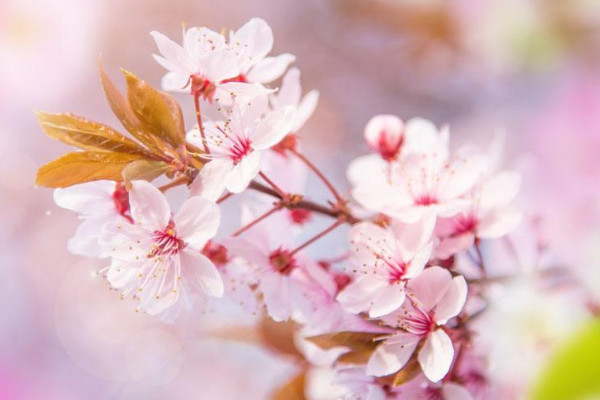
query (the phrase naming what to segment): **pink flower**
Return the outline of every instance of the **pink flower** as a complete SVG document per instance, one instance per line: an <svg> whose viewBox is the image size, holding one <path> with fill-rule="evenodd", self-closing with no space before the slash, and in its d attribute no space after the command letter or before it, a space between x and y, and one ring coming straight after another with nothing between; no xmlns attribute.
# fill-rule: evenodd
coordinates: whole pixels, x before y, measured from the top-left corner
<svg viewBox="0 0 600 400"><path fill-rule="evenodd" d="M310 262L302 253L292 254L293 246L293 239L290 228L290 224L282 213L277 213L254 227L241 237L230 238L224 242L231 254L244 261L246 268L243 276L237 279L251 284L256 287L256 291L261 295L268 314L273 319L277 321L286 321L301 309L306 309L308 300L304 293L305 270L310 267ZM252 220L255 216L245 207L242 214L244 224Z"/></svg>
<svg viewBox="0 0 600 400"><path fill-rule="evenodd" d="M122 290L122 296L132 295L140 301L138 309L154 315L162 312L175 304L181 295L185 298L191 294L198 293L220 298L223 294L223 283L217 270L211 261L200 253L207 241L215 235L220 223L220 210L214 203L198 197L193 197L184 202L177 214L173 216L166 199L156 187L145 181L133 181L129 199L134 224L120 223L110 223L104 227L100 243L104 251L112 256L112 261L108 269L107 278L112 287Z"/></svg>
<svg viewBox="0 0 600 400"><path fill-rule="evenodd" d="M452 363L454 355L454 349L451 339L441 327L450 319L458 315L465 304L467 293L467 287L465 279L461 276L453 278L448 270L438 267L431 267L426 269L408 284L409 299L398 312L392 315L395 321L390 321L402 330L386 339L375 351L368 362L367 371L368 375L381 376L392 374L405 366L421 342L424 342L418 353L418 361L426 377L433 382L438 382L447 374Z"/></svg>
<svg viewBox="0 0 600 400"><path fill-rule="evenodd" d="M203 27L194 27L183 31L183 46L179 45L161 33L154 31L150 33L155 40L161 56L154 55L155 60L162 66L169 71L162 79L163 90L181 92L190 90L193 95L200 96L212 103L213 98L220 102L229 103L231 94L239 96L253 96L268 93L266 89L259 84L250 84L232 80L240 75L240 70L236 53L230 49L222 35ZM189 85L190 89L186 89Z"/></svg>
<svg viewBox="0 0 600 400"><path fill-rule="evenodd" d="M291 68L284 76L282 80L281 86L276 93L271 94L270 99L271 104L274 110L282 109L287 106L294 106L297 110L296 116L291 128L291 133L296 133L300 130L315 111L319 97L319 92L316 90L312 90L303 96L300 81L300 71L296 68Z"/></svg>
<svg viewBox="0 0 600 400"><path fill-rule="evenodd" d="M287 68L295 59L294 55L286 53L273 57L267 57L273 46L273 33L269 25L263 20L259 18L253 18L239 29L234 32L230 32L228 47L236 56L237 64L240 72L237 78L238 81L243 82L261 83L263 84L271 82L281 77Z"/></svg>
<svg viewBox="0 0 600 400"><path fill-rule="evenodd" d="M106 257L107 255L100 247L98 242L102 228L106 224L110 222L117 222L124 223L131 222L128 197L127 192L122 184L109 181L97 181L77 185L62 189L55 189L54 194L54 200L58 206L79 213L82 221L74 237L69 240L68 245L69 252L90 257Z"/></svg>
<svg viewBox="0 0 600 400"><path fill-rule="evenodd" d="M375 318L388 314L398 309L403 303L405 299L405 286L407 281L419 275L429 259L432 248L431 236L435 220L430 216L415 224L410 225L402 224L393 220L390 227L386 229L369 222L361 223L353 227L351 234L352 266L357 278L339 294L338 300L347 311L354 313L368 311L370 317Z"/></svg>
<svg viewBox="0 0 600 400"><path fill-rule="evenodd" d="M369 164L361 168L361 160L358 165L352 165L349 173L351 180L355 184L352 193L359 204L367 209L389 215L407 223L415 223L426 213L432 212L441 217L451 217L469 206L469 201L461 196L469 192L481 176L483 163L478 155L466 151L449 160L443 148L435 149L431 152L422 154L413 153L387 166L383 172L381 166Z"/></svg>
<svg viewBox="0 0 600 400"><path fill-rule="evenodd" d="M401 119L392 115L377 115L369 120L365 128L364 135L365 139L371 150L378 153L384 160L389 161L396 159L400 152L404 139L404 125Z"/></svg>
<svg viewBox="0 0 600 400"><path fill-rule="evenodd" d="M224 111L226 117L223 121L207 122L204 127L206 137L205 142L210 150L209 156L212 160L203 167L192 189L192 193L201 194L210 199L215 199L222 193L225 188L231 192L238 193L244 190L259 171L262 151L268 149L279 142L289 131L294 119L295 111L294 107L288 106L276 111L269 111L266 96L260 96L245 104L234 103L232 108ZM200 147L204 145L200 132L197 127L188 133L188 141Z"/></svg>
<svg viewBox="0 0 600 400"><path fill-rule="evenodd" d="M503 171L491 177L475 187L469 195L471 203L467 209L450 218L439 218L435 230L435 235L442 239L435 249L436 258L445 259L456 253L467 249L474 244L474 238L489 239L495 239L503 236L515 229L522 219L522 213L510 204L517 194L519 189L521 179L518 173L510 171Z"/></svg>

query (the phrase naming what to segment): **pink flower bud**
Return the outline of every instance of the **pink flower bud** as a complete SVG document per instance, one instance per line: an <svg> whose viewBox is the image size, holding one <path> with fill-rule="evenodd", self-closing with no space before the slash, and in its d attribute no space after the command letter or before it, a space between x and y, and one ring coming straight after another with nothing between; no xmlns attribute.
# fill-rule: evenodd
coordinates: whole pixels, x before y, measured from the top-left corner
<svg viewBox="0 0 600 400"><path fill-rule="evenodd" d="M372 150L377 152L387 161L393 161L398 155L404 141L404 125L401 119L392 115L378 115L370 119L365 128L364 136L368 145Z"/></svg>

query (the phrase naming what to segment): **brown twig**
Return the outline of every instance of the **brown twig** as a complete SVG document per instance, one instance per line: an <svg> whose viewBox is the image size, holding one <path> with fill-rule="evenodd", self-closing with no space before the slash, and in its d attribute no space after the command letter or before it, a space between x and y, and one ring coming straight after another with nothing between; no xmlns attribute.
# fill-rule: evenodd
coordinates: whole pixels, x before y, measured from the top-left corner
<svg viewBox="0 0 600 400"><path fill-rule="evenodd" d="M338 219L338 218L343 217L347 223L354 224L362 221L362 220L352 215L348 210L340 209L335 209L307 200L301 200L299 201L284 205L287 209L293 209L298 208L308 210L323 215ZM249 188L276 198L283 200L282 196L274 190L256 181L252 181L249 186Z"/></svg>
<svg viewBox="0 0 600 400"><path fill-rule="evenodd" d="M161 186L158 188L161 192L165 192L170 189L174 187L180 186L180 185L189 183L188 182L188 178L184 176L181 177Z"/></svg>

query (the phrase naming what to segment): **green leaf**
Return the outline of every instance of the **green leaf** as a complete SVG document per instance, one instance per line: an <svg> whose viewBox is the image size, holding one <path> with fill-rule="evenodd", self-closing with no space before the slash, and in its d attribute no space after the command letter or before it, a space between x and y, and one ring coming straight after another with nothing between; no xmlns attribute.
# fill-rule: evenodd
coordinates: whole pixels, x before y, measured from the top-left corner
<svg viewBox="0 0 600 400"><path fill-rule="evenodd" d="M129 163L123 170L122 175L125 181L142 180L151 181L157 178L169 170L169 164L161 161L143 159Z"/></svg>
<svg viewBox="0 0 600 400"><path fill-rule="evenodd" d="M145 82L126 70L121 70L126 77L127 87L127 97L131 109L146 131L169 143L176 149L183 144L185 140L185 131L182 112L176 101L170 96L153 88Z"/></svg>
<svg viewBox="0 0 600 400"><path fill-rule="evenodd" d="M85 150L110 152L114 152L141 155L151 157L151 154L137 143L120 134L109 126L95 122L86 119L72 114L64 113L57 114L42 112L37 112L36 115L45 133L51 137L72 146L78 147Z"/></svg>
<svg viewBox="0 0 600 400"><path fill-rule="evenodd" d="M85 182L100 180L104 180L123 181L122 174L123 170L129 163L141 159L141 156L133 154L97 152L71 152L41 167L38 171L36 179L36 184L42 186L53 188L62 188Z"/></svg>
<svg viewBox="0 0 600 400"><path fill-rule="evenodd" d="M533 388L531 400L585 400L595 398L600 398L600 378L598 367L600 363L600 320L596 320L586 326L559 350L555 354L548 364L543 372L537 385Z"/></svg>

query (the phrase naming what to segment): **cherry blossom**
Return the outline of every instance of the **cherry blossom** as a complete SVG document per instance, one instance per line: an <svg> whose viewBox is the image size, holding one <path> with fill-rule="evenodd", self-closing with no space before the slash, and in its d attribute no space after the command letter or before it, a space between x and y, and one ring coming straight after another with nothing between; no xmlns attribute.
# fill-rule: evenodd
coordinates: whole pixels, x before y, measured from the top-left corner
<svg viewBox="0 0 600 400"><path fill-rule="evenodd" d="M54 202L61 207L78 213L82 222L76 232L74 237L69 240L68 245L69 252L90 257L107 257L106 253L102 251L98 241L100 236L102 227L106 224L112 222L118 222L123 223L132 222L127 192L122 184L109 181L97 181L77 185L62 189L55 189L54 194Z"/></svg>
<svg viewBox="0 0 600 400"><path fill-rule="evenodd" d="M521 221L522 213L515 207L510 204L517 194L520 186L520 174L510 171L503 171L478 184L467 197L471 200L470 206L455 216L448 218L440 218L436 226L435 233L442 241L436 246L435 253L438 258L444 259L473 245L475 238L486 239L493 239L501 237L512 231Z"/></svg>
<svg viewBox="0 0 600 400"><path fill-rule="evenodd" d="M381 227L369 222L359 224L353 228L351 233L352 267L357 279L346 287L338 296L338 300L346 310L355 313L368 311L371 318L381 317L396 310L403 304L405 297L405 286L407 281L418 276L426 265L432 250L432 240L431 236L435 219L430 216L415 224L408 225L393 221L387 229Z"/></svg>
<svg viewBox="0 0 600 400"><path fill-rule="evenodd" d="M217 270L211 261L200 252L208 240L214 236L218 228L220 220L219 208L213 203L200 197L192 197L184 202L177 214L173 215L166 199L156 187L146 181L133 181L129 199L133 224L118 222L105 225L100 242L105 252L112 257L106 276L112 286L122 291L123 296L133 295L139 302L138 310L153 314L160 313L177 303L178 298L196 294L218 297L223 296L223 283Z"/></svg>
<svg viewBox="0 0 600 400"><path fill-rule="evenodd" d="M251 229L243 236L226 240L225 244L232 255L241 258L246 264L246 277L241 278L256 286L257 290L262 296L263 302L269 316L276 321L286 321L300 308L305 307L304 303L310 300L305 297L303 280L306 268L311 268L310 261L301 253L293 253L293 245L294 239L285 218L280 212L264 222ZM247 223L253 220L256 216L247 208L243 208L242 221Z"/></svg>
<svg viewBox="0 0 600 400"><path fill-rule="evenodd" d="M259 84L254 84L232 81L241 74L237 55L227 44L225 39L222 35L204 27L195 27L188 29L183 28L183 45L179 45L164 35L155 31L151 32L161 55L154 55L155 60L168 71L162 80L163 90L179 92L189 91L195 96L199 96L211 102L215 99L219 101L229 102L231 95L246 96L254 96L268 92Z"/></svg>
<svg viewBox="0 0 600 400"><path fill-rule="evenodd" d="M204 127L206 138L202 139L201 132L197 128L190 131L187 136L189 141L198 146L202 146L205 142L211 153L207 155L212 160L202 168L192 193L197 193L210 198L215 199L226 189L234 193L238 193L244 190L259 171L262 151L268 149L279 142L289 131L294 118L295 110L291 105L275 111L269 111L267 97L261 96L243 105L235 103L232 108L224 110L225 120L207 122Z"/></svg>
<svg viewBox="0 0 600 400"><path fill-rule="evenodd" d="M319 92L316 90L312 90L303 96L300 81L300 71L296 68L291 68L284 76L280 87L278 91L270 95L270 101L272 106L275 110L283 108L287 106L293 106L298 110L291 128L291 133L297 133L305 124L315 111L319 97Z"/></svg>
<svg viewBox="0 0 600 400"><path fill-rule="evenodd" d="M438 382L447 374L452 363L454 355L454 349L451 339L442 327L449 320L459 314L465 304L467 292L466 280L461 275L453 278L448 271L440 267L431 267L426 269L416 278L409 283L408 288L410 292L409 299L397 313L389 318L395 320L394 324L403 330L387 338L377 349L370 358L367 368L367 374L377 376L383 376L391 374L403 368L411 358L421 342L422 346L418 352L418 361L426 377L433 382Z"/></svg>
<svg viewBox="0 0 600 400"><path fill-rule="evenodd" d="M272 49L274 40L271 28L265 21L259 18L253 18L239 29L234 32L230 32L228 47L236 56L237 65L239 69L239 75L234 79L241 82L249 82L266 84L280 78L295 58L292 54L286 53L273 57L266 57Z"/></svg>
<svg viewBox="0 0 600 400"><path fill-rule="evenodd" d="M440 217L450 217L465 209L471 203L462 196L469 192L477 182L482 172L482 158L465 147L449 160L443 150L437 150L424 154L413 153L398 161L389 165L384 173L376 166L362 168L351 166L351 180L357 183L351 192L359 204L367 209L387 214L407 223L415 223L426 213L433 212Z"/></svg>

